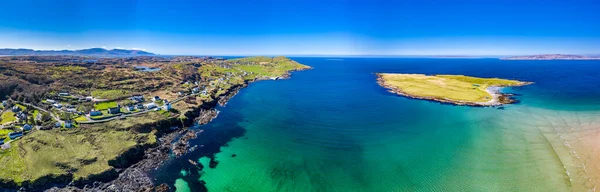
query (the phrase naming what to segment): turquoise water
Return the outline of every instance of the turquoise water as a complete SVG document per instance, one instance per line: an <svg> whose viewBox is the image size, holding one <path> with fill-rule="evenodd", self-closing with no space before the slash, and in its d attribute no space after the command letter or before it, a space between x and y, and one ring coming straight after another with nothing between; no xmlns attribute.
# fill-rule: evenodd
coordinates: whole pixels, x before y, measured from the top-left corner
<svg viewBox="0 0 600 192"><path fill-rule="evenodd" d="M492 59L444 59L346 58L331 60L323 58L293 58L301 63L312 66L314 70L293 73L292 79L277 81L264 81L253 83L232 99L213 122L196 128L206 131L192 143L201 146L199 150L168 163L154 173L157 183L168 183L179 191L429 191L572 191L593 190L598 182L599 167L595 163L600 155L594 147L600 147L597 120L600 116L600 63L596 61L504 61ZM516 94L521 103L507 106L503 109L455 106L397 96L376 85L375 72L421 73L430 74L459 74L517 79L536 83L528 86L502 90ZM201 163L204 167L201 171L189 163L188 159Z"/></svg>

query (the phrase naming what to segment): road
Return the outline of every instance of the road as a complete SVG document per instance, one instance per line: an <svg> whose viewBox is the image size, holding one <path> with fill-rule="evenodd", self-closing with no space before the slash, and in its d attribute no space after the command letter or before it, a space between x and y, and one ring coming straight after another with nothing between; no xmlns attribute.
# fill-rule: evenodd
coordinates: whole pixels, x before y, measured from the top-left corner
<svg viewBox="0 0 600 192"><path fill-rule="evenodd" d="M78 123L83 124L89 124L98 123L107 122L115 119L128 117L131 116L137 115L153 111L154 110L150 110L146 109L146 110L134 113L129 114L125 114L119 115L112 117L100 120L96 120L90 119L88 117L89 121L78 122Z"/></svg>
<svg viewBox="0 0 600 192"><path fill-rule="evenodd" d="M47 110L42 108L29 103L20 102L16 102L22 105L26 105L34 108L47 113L51 115L52 118L58 122L63 123L64 123L64 121L60 119L60 118L50 111Z"/></svg>
<svg viewBox="0 0 600 192"><path fill-rule="evenodd" d="M146 110L129 114L124 114L100 120L95 120L88 118L88 121L79 122L77 123L85 124L89 124L107 122L115 119L124 118L131 116L142 114L149 112L154 110L150 110L146 109ZM45 112L49 113L53 119L61 123L65 122L62 120L52 112L42 108L29 103L17 102L18 103L24 105L30 106L39 110ZM186 98L193 96L196 96L200 93L193 93L195 94L190 94L183 97L177 98L169 103L174 104Z"/></svg>
<svg viewBox="0 0 600 192"><path fill-rule="evenodd" d="M129 114L124 114L108 118L100 120L95 120L88 118L88 121L80 122L77 123L85 124L89 124L106 122L117 119L122 118L124 118L137 115L142 114L153 111L155 110L150 110L146 109L143 111L137 112ZM186 96L178 98L170 102L172 104L176 103L182 100L191 96L195 96L199 94L197 93L193 94L190 94Z"/></svg>

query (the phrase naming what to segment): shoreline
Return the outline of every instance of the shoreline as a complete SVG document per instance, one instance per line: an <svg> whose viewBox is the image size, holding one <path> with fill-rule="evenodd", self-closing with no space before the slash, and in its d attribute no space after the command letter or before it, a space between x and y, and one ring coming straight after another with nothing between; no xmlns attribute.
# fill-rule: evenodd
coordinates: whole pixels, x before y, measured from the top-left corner
<svg viewBox="0 0 600 192"><path fill-rule="evenodd" d="M155 147L150 147L144 151L144 157L139 161L126 168L118 171L118 177L106 182L95 181L82 185L74 185L72 182L65 186L55 186L46 190L50 192L62 192L82 190L87 191L162 191L174 191L165 183L154 183L154 179L150 176L150 172L160 167L166 162L198 149L197 146L189 146L189 140L196 138L203 131L200 129L190 129L190 126L162 135L158 138L159 144ZM254 82L273 79L267 78L258 78L253 80L247 81L240 85L231 87L227 92L217 97L214 101L207 103L203 103L195 108L188 118L192 119L199 125L203 125L209 123L218 116L219 112L216 108L218 106L225 107L229 100L239 93L239 91ZM292 72L314 69L309 66L308 68L298 69L289 71L277 79L289 79ZM171 154L175 155L172 158Z"/></svg>
<svg viewBox="0 0 600 192"><path fill-rule="evenodd" d="M512 87L523 86L533 84L532 82L524 82L518 85L512 86L491 86L486 88L486 92L492 96L492 100L485 102L473 102L459 101L443 98L413 95L405 92L397 88L386 84L381 75L382 74L377 73L377 82L381 87L386 88L388 92L396 94L401 96L410 98L415 99L432 101L440 103L457 105L461 106L482 107L498 107L506 104L510 104L518 102L518 101L511 98L512 94L501 93L500 89L507 87Z"/></svg>

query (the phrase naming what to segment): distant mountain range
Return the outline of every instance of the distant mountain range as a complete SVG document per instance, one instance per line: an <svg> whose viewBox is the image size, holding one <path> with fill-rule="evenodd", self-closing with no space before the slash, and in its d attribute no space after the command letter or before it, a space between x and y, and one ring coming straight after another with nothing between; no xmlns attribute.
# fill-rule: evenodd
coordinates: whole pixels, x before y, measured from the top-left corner
<svg viewBox="0 0 600 192"><path fill-rule="evenodd" d="M600 56L589 56L579 55L559 54L543 54L541 55L518 56L515 56L503 58L500 59L504 60L600 60Z"/></svg>
<svg viewBox="0 0 600 192"><path fill-rule="evenodd" d="M109 57L132 56L153 56L157 54L139 50L114 49L109 50L102 48L89 48L91 49L71 50L44 50L22 49L0 49L0 55L9 56L55 56L59 55L80 56L94 56Z"/></svg>

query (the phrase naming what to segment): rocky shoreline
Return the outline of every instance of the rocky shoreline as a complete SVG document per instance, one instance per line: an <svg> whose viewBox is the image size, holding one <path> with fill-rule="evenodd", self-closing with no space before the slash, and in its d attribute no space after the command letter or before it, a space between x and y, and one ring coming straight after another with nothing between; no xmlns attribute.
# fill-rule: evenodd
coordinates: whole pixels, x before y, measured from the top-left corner
<svg viewBox="0 0 600 192"><path fill-rule="evenodd" d="M202 134L202 130L191 130L188 128L182 128L171 132L165 133L158 138L159 144L155 147L151 147L145 150L143 158L135 164L123 169L117 170L118 176L114 179L107 182L96 181L83 185L78 185L71 183L63 187L55 187L45 190L49 192L86 191L100 192L141 191L148 192L155 191L159 192L168 191L175 191L169 187L166 183L156 184L148 173L156 169L165 162L172 158L171 153L176 158L187 153L198 149L198 146L190 146L188 141L195 138L200 134ZM223 106L243 88L248 86L252 82L263 80L268 80L269 78L254 79L256 80L246 81L244 84L232 87L225 93L212 102L204 103L196 108L191 112L185 114L188 118L201 125L208 123L218 116L219 111L215 109L218 105ZM281 77L286 79L290 77L290 72ZM297 71L312 69L312 67L304 69L294 70Z"/></svg>
<svg viewBox="0 0 600 192"><path fill-rule="evenodd" d="M500 86L490 86L485 90L492 96L492 100L485 102L471 102L459 101L443 98L420 96L414 95L404 92L398 88L386 85L381 75L377 73L377 83L381 86L385 88L390 92L402 96L414 99L427 100L436 102L449 104L461 106L486 107L496 107L501 106L506 104L510 104L518 102L518 101L512 98L512 94L501 93L499 89L505 88ZM524 82L520 84L514 86L523 86L528 85L533 83L530 82Z"/></svg>

